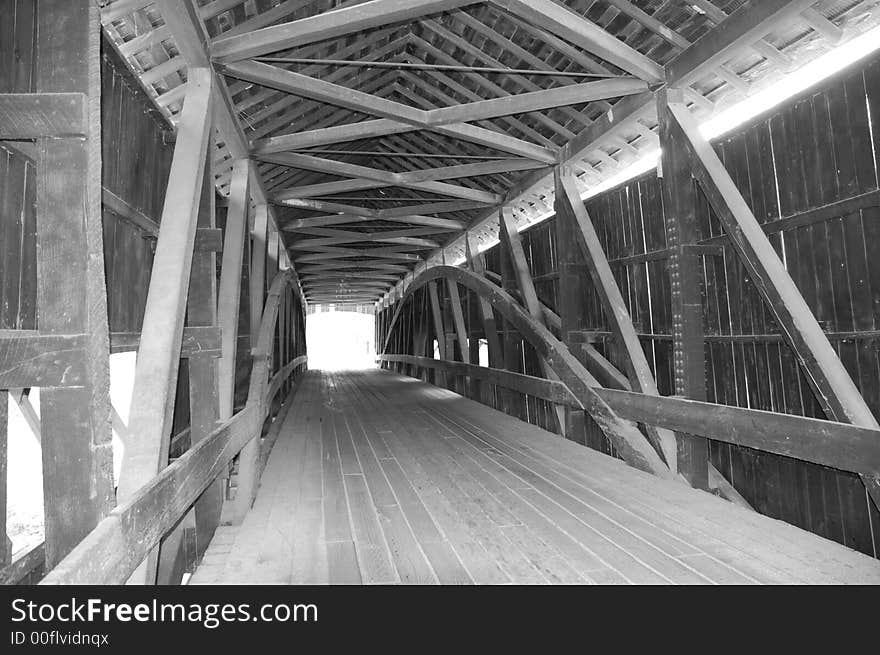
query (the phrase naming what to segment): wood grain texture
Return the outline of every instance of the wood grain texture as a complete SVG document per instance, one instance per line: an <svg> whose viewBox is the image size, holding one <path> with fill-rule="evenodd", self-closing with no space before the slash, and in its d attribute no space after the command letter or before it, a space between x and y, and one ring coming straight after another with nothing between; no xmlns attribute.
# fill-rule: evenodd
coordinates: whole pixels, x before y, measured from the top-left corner
<svg viewBox="0 0 880 655"><path fill-rule="evenodd" d="M880 568L873 559L788 525L744 510L704 492L639 472L623 463L447 391L385 371L335 373L310 372L304 378L268 462L263 484L251 513L237 530L231 549L222 540L213 559L192 578L202 584L251 582L257 579L286 583L366 583L377 581L430 584L631 584L870 583L880 579ZM352 466L348 474L340 459L342 440L348 441ZM324 523L306 519L314 502L323 507ZM303 516L301 523L266 519L277 516ZM304 560L316 563L310 574L301 567Z"/></svg>

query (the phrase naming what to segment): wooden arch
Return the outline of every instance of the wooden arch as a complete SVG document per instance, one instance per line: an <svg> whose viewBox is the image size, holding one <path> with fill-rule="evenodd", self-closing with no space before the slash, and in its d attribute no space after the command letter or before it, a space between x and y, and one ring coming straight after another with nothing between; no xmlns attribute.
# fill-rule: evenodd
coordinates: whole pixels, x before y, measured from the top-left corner
<svg viewBox="0 0 880 655"><path fill-rule="evenodd" d="M517 329L520 333L539 353L584 409L600 427L628 464L664 478L675 478L671 471L638 428L636 424L619 416L593 389L601 386L596 379L546 327L533 319L512 296L499 287L473 272L450 266L436 266L428 269L414 279L399 302L389 324L382 350L386 352L398 318L406 300L418 289L430 282L439 279L450 280L467 288L486 301Z"/></svg>

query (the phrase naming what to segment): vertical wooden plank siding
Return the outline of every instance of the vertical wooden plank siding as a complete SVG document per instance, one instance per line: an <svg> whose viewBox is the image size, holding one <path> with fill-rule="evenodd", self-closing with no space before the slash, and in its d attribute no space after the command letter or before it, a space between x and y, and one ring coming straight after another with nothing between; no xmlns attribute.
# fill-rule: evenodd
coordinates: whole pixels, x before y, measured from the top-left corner
<svg viewBox="0 0 880 655"><path fill-rule="evenodd" d="M874 57L720 138L712 145L835 350L873 414L880 412L880 263L871 256L871 244L880 242L880 198L872 146L880 140L880 58ZM705 398L711 402L818 417L825 416L771 312L724 234L724 228L701 190L693 187L696 233L693 255L702 291L698 314L705 361ZM677 393L675 383L673 297L670 258L676 253L668 239L669 207L664 208L663 187L675 171L665 164L662 182L653 171L584 201L662 396ZM755 509L876 556L880 542L880 514L857 475L710 440L708 457L713 465ZM563 322L563 338L577 357L582 346L591 346L619 369L625 368L624 353L614 343L611 324L591 283L577 290L576 310L584 319L567 328L565 239L556 238L557 262L544 272L533 251L527 251L530 267L543 271L533 277L540 302L556 309ZM613 454L614 450L587 417L583 436L588 446ZM489 273L502 273L503 243L483 253ZM562 234L565 214L558 215L521 233L524 244L548 224ZM515 357L505 368L520 370Z"/></svg>

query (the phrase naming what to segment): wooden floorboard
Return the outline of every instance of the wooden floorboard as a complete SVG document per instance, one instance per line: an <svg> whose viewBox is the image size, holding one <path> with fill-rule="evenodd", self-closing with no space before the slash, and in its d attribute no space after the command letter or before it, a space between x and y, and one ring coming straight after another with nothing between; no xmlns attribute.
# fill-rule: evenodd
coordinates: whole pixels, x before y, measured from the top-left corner
<svg viewBox="0 0 880 655"><path fill-rule="evenodd" d="M445 390L382 370L351 372L309 372L303 380L270 455L254 507L240 526L221 526L190 584L245 583L342 584L661 584L880 583L879 561L789 525L745 510L709 494L635 470L616 460Z"/></svg>

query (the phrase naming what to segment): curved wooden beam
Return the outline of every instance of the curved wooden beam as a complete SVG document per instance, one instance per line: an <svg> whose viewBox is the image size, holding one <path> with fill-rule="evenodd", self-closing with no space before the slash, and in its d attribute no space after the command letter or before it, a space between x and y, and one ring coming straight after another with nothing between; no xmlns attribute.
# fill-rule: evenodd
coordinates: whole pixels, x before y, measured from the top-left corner
<svg viewBox="0 0 880 655"><path fill-rule="evenodd" d="M414 291L437 279L449 279L466 287L487 301L509 321L538 352L599 426L628 464L667 479L676 478L635 424L620 417L594 390L602 386L559 340L543 325L531 318L515 299L499 287L473 272L450 266L436 266L428 269L413 280L397 307L388 326L383 347L383 355L387 350L391 336L405 301Z"/></svg>

